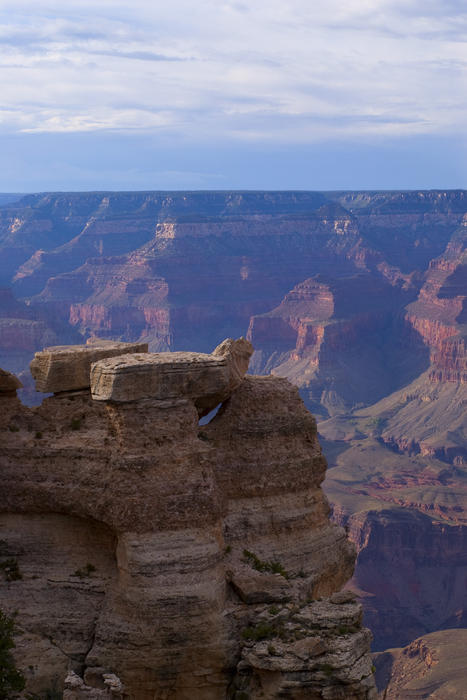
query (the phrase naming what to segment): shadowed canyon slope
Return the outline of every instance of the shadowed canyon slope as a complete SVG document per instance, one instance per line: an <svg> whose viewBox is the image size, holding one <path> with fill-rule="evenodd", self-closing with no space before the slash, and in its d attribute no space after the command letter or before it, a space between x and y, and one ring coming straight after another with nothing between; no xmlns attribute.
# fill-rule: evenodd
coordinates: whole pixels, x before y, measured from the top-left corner
<svg viewBox="0 0 467 700"><path fill-rule="evenodd" d="M56 392L37 408L27 408L17 400L13 375L0 374L0 478L3 497L0 505L2 608L17 613L16 659L27 680L27 691L43 696L55 683L67 699L107 697L102 680L115 673L123 687L116 697L131 700L167 699L278 698L376 700L370 649L371 632L361 626L362 611L353 594L340 589L352 573L356 554L343 529L329 521L329 506L320 487L327 467L318 442L315 420L302 403L296 388L283 378L244 376L252 349L247 340L225 341L211 354L187 353L149 354L147 348L104 343L49 349L37 356L33 370L37 383ZM200 427L198 417L222 400L222 406L213 420Z"/></svg>
<svg viewBox="0 0 467 700"><path fill-rule="evenodd" d="M150 350L210 350L222 336L246 335L255 348L249 371L291 378L306 404L316 414L330 468L325 485L337 521L346 526L360 553L353 583L361 593L378 649L405 645L421 634L466 624L467 598L462 583L466 574L464 549L467 505L466 390L467 270L466 254L467 192L458 190L421 192L206 192L72 193L32 195L0 207L0 282L4 287L0 309L0 366L17 373L25 369L35 350L57 342L77 343L90 337L148 343ZM31 400L31 384L25 372L23 395ZM399 564L394 570L394 547Z"/></svg>

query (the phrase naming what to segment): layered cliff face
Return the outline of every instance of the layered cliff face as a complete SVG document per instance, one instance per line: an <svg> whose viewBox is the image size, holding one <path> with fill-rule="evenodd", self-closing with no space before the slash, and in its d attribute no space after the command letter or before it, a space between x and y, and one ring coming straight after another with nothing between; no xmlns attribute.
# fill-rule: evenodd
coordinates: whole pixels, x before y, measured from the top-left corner
<svg viewBox="0 0 467 700"><path fill-rule="evenodd" d="M320 487L326 467L317 438L315 421L305 408L296 389L283 378L243 376L251 351L246 341L228 342L209 355L186 353L152 355L118 347L126 355L102 359L114 346L103 343L78 349L57 348L37 357L34 373L47 389L62 375L63 389L34 409L23 406L14 395L15 384L6 376L4 394L0 394L1 570L5 583L1 608L17 612L16 658L26 677L28 692L39 693L62 684L70 668L77 676L67 677L67 698L104 697L104 680L114 688L111 696L141 700L152 698L274 698L284 694L288 697L375 699L368 631L361 627L361 609L351 593L337 593L353 571L354 551L341 528L329 522L329 507ZM198 418L222 397L223 404L213 420L200 427ZM82 380L84 367L93 360L90 389L73 390Z"/></svg>
<svg viewBox="0 0 467 700"><path fill-rule="evenodd" d="M302 396L318 415L327 417L344 413L357 405L368 404L385 395L394 387L395 381L402 383L422 369L427 358L424 348L404 321L396 316L408 293L367 271L336 278L318 275L301 283L285 296L280 305L271 311L251 319L248 334L256 349L252 364L256 371L287 377L300 387ZM415 346L418 342L420 350L407 358L407 346L411 343Z"/></svg>
<svg viewBox="0 0 467 700"><path fill-rule="evenodd" d="M430 376L431 380L437 382L454 382L467 383L467 352L466 348L467 328L467 214L462 225L453 236L443 255L431 262L425 277L425 282L420 292L418 300L407 307L407 319L419 333L431 350L431 361L433 366Z"/></svg>

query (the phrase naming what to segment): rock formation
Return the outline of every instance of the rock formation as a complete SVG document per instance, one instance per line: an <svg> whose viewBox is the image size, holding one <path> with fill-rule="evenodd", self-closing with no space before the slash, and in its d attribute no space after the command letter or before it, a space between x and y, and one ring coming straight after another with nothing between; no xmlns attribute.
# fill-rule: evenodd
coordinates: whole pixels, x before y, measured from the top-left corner
<svg viewBox="0 0 467 700"><path fill-rule="evenodd" d="M27 680L27 692L39 693L65 684L64 698L192 699L304 697L369 700L376 697L369 650L371 634L361 626L361 608L350 592L338 592L352 573L355 554L342 529L328 521L329 508L320 486L327 468L317 440L316 423L287 379L244 376L252 348L243 340L225 341L211 354L126 354L94 362L90 373L99 386L105 369L131 368L140 361L145 368L144 394L130 397L111 393L94 401L89 389L70 391L70 376L77 376L94 352L128 351L119 344L58 351L69 365L63 373L63 389L34 409L24 407L14 395L0 395L0 478L3 497L0 506L0 574L5 580L1 606L8 612L18 610L15 657ZM214 419L200 427L198 415L220 400L223 404ZM54 364L54 350L45 356Z"/></svg>
<svg viewBox="0 0 467 700"><path fill-rule="evenodd" d="M37 391L45 393L53 393L76 390L86 389L90 387L90 375L91 365L104 358L119 356L130 353L148 353L148 344L114 343L107 341L88 341L84 349L82 345L74 346L61 346L49 347L40 352L35 353L35 357L30 364L31 374L35 381Z"/></svg>

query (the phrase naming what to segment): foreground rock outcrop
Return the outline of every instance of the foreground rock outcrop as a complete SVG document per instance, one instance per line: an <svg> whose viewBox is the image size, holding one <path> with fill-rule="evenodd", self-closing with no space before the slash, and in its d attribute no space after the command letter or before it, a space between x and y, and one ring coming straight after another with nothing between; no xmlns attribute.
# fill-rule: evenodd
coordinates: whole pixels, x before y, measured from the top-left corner
<svg viewBox="0 0 467 700"><path fill-rule="evenodd" d="M222 406L208 425L199 425L203 391L148 395L132 401L93 400L90 390L58 392L34 409L23 406L13 394L0 395L0 575L4 580L1 606L8 612L17 611L16 659L27 680L27 693L44 693L54 687L64 689L66 698L193 699L294 698L368 700L376 697L369 652L370 633L361 627L361 609L349 592L338 592L353 572L355 553L342 528L330 523L328 505L320 486L327 468L317 438L315 422L289 381L272 377L244 377L249 345L242 341L225 341L211 358L237 357L227 386L221 385ZM169 378L174 363L170 353L159 356L158 373L165 364ZM218 366L207 363L204 372L218 372ZM139 355L122 355L124 363ZM211 378L206 383L211 402ZM178 369L187 376L189 366Z"/></svg>

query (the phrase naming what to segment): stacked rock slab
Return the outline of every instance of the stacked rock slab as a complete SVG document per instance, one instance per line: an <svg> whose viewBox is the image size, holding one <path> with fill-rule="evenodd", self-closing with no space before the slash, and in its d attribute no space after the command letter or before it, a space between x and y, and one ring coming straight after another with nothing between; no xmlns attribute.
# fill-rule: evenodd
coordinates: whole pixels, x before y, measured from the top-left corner
<svg viewBox="0 0 467 700"><path fill-rule="evenodd" d="M253 352L253 346L246 340L242 338L238 340L226 339L210 354L187 352L133 354L102 360L93 364L90 375L91 391L93 399L121 402L125 402L151 398L161 400L185 398L193 400L200 414L207 413L229 397L241 382L248 368L249 360Z"/></svg>
<svg viewBox="0 0 467 700"><path fill-rule="evenodd" d="M7 612L17 611L16 660L27 679L27 693L43 694L67 680L64 696L78 700L118 693L127 700L207 700L265 698L370 700L376 697L369 651L370 633L361 627L361 609L349 593L337 593L352 574L355 554L342 529L330 523L328 505L320 486L327 467L318 443L315 423L295 389L285 378L244 376L252 347L242 339L222 343L213 354L130 354L93 363L91 385L97 400L88 392L57 393L32 410L15 399L2 397L12 408L0 413L0 576L6 576L2 561L10 561L1 606ZM135 364L145 367L138 394L127 395ZM199 416L218 403L223 403L214 420L200 427ZM120 685L106 688L106 680L116 678Z"/></svg>
<svg viewBox="0 0 467 700"><path fill-rule="evenodd" d="M67 391L88 389L90 385L90 373L91 365L100 359L118 356L129 353L148 353L148 343L128 343L97 340L84 346L80 345L66 346L53 346L36 353L34 358L30 364L31 373L36 382L36 390L45 393L57 393Z"/></svg>

